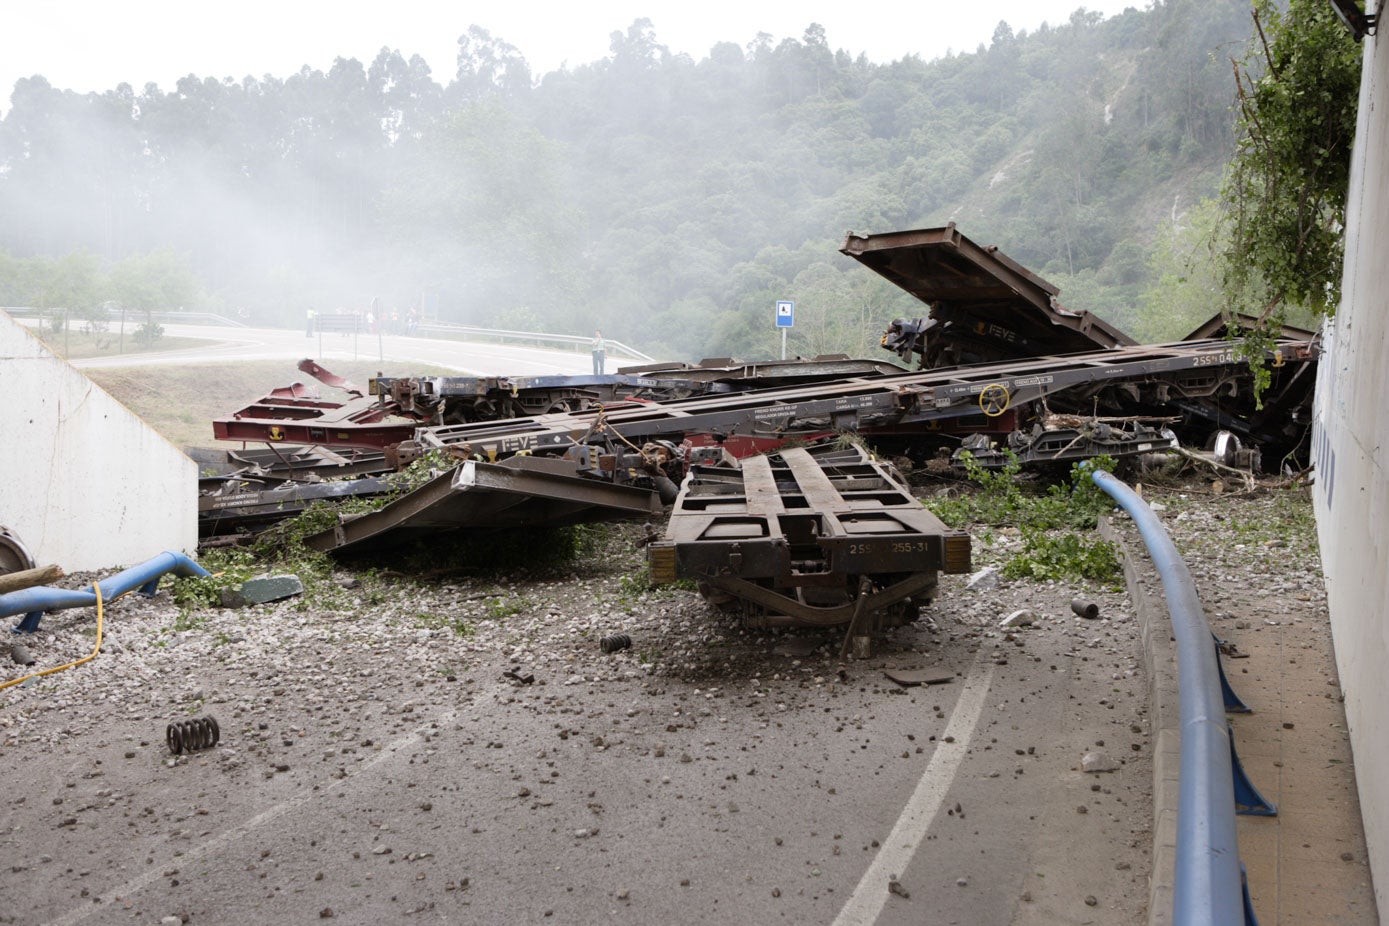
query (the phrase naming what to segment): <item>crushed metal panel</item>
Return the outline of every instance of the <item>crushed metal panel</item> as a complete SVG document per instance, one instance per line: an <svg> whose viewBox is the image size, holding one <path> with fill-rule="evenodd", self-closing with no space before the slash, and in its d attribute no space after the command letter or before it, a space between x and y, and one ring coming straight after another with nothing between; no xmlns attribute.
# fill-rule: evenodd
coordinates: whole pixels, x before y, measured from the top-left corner
<svg viewBox="0 0 1389 926"><path fill-rule="evenodd" d="M965 368L944 369L847 380L721 396L703 396L631 407L420 429L415 439L428 450L468 445L473 452L492 458L520 452L558 453L610 433L631 442L703 432L781 436L794 432L915 427L970 416L990 415L1042 399L1059 402L1066 395L1087 407L1109 390L1125 387L1151 394L1155 409L1163 408L1175 394L1187 397L1248 373L1246 362L1235 357L1231 342L1209 341L1095 351L1062 357L1040 357ZM1315 356L1314 346L1286 340L1276 344L1286 371ZM1004 434L1017 426L1011 424L998 430Z"/></svg>
<svg viewBox="0 0 1389 926"><path fill-rule="evenodd" d="M1097 419L1054 414L1045 424L1039 422L1031 428L1012 431L1001 447L986 434L973 434L966 437L951 458L953 465L963 471L965 453L985 469L1002 470L1013 459L1023 466L1068 464L1105 455L1119 459L1179 449L1180 445L1176 433L1160 424L1137 421L1111 423Z"/></svg>
<svg viewBox="0 0 1389 926"><path fill-rule="evenodd" d="M682 379L728 390L739 391L799 384L808 384L821 380L851 377L886 375L905 372L904 368L892 362L872 359L852 358L840 355L824 355L808 359L751 361L741 361L730 358L711 358L694 365L676 362L622 368L619 373L636 374L658 380Z"/></svg>
<svg viewBox="0 0 1389 926"><path fill-rule="evenodd" d="M264 449L248 448L233 450L215 450L191 447L186 453L199 464L203 483L210 476L222 477L244 475L264 476L270 479L289 479L301 481L341 478L350 476L382 474L393 469L382 452L347 449L337 453L328 447L284 445L271 445Z"/></svg>
<svg viewBox="0 0 1389 926"><path fill-rule="evenodd" d="M1258 327L1261 322L1257 317L1240 313L1230 317L1219 311L1213 317L1180 340L1191 341L1226 338L1231 335L1230 324L1232 320L1243 330L1252 330ZM1298 340L1310 341L1316 338L1316 332L1288 324L1282 324L1276 336Z"/></svg>
<svg viewBox="0 0 1389 926"><path fill-rule="evenodd" d="M246 407L213 421L213 435L217 440L297 444L344 448L380 449L405 441L419 424L419 419L402 417L397 410L382 404L372 397L355 397L341 403L308 396L299 383L285 389L277 390Z"/></svg>
<svg viewBox="0 0 1389 926"><path fill-rule="evenodd" d="M591 521L654 516L661 512L660 500L654 492L578 476L578 466L570 461L532 457L514 457L497 464L469 460L377 511L353 519L305 539L309 547L325 552L358 552L397 545L421 537L465 529L478 534L530 526L558 526Z"/></svg>
<svg viewBox="0 0 1389 926"><path fill-rule="evenodd" d="M927 366L990 361L1016 357L1070 353L1135 345L1135 340L1087 311L1070 311L1056 302L1058 288L1016 263L992 246L980 246L960 233L953 223L944 227L866 235L849 234L841 251L931 306L931 324L923 325L925 337L955 343L939 357L921 349Z"/></svg>
<svg viewBox="0 0 1389 926"><path fill-rule="evenodd" d="M202 483L218 482L218 490L203 492L198 499L198 521L200 538L247 532L254 532L301 513L315 503L381 495L394 491L395 487L388 478L375 476L356 479L312 482L286 482L268 487L260 484L253 478L246 479L233 476L202 480Z"/></svg>
<svg viewBox="0 0 1389 926"><path fill-rule="evenodd" d="M981 247L965 236L952 223L943 227L863 235L849 233L841 252L855 259L926 303L945 301L967 304L1012 304L1022 300L1043 311L1050 310L1053 298L1060 292L1057 287L1027 270L992 247Z"/></svg>
<svg viewBox="0 0 1389 926"><path fill-rule="evenodd" d="M648 555L653 579L666 582L682 577L696 580L712 601L740 600L751 625L792 624L823 626L848 623L859 611L867 611L878 626L890 626L913 618L921 601L930 599L939 571L962 572L969 570L969 538L962 532L950 530L918 502L893 466L871 459L860 447L841 450L796 448L743 460L740 468L691 467L672 512L664 540L651 545Z"/></svg>

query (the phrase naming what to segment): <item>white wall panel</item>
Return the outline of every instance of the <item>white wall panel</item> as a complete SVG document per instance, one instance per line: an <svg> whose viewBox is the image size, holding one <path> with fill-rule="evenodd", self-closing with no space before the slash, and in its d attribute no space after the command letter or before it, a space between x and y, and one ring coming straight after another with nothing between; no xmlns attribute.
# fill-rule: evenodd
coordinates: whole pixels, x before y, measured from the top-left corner
<svg viewBox="0 0 1389 926"><path fill-rule="evenodd" d="M1389 160L1389 54L1378 55L1378 37L1367 38L1347 215L1347 248L1342 303L1328 332L1318 378L1314 435L1318 532L1326 576L1338 670L1343 690L1378 908L1389 911L1389 787L1389 633L1389 472L1385 449L1389 441Z"/></svg>
<svg viewBox="0 0 1389 926"><path fill-rule="evenodd" d="M134 414L51 351L7 314L0 311L0 523L11 528L40 563L56 563L68 571L102 569L139 563L167 549L191 553L196 545L197 465Z"/></svg>

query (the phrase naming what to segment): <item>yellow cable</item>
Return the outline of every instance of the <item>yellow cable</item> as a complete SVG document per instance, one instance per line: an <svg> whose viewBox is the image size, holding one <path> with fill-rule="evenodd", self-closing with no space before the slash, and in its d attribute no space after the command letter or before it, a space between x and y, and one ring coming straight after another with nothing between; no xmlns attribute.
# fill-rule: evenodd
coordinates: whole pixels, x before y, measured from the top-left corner
<svg viewBox="0 0 1389 926"><path fill-rule="evenodd" d="M85 663L93 659L100 651L103 635L103 610L102 592L98 583L93 583L96 597L97 625L96 642L91 654L67 664L47 669L5 682L0 684L0 690L22 683L30 679L59 672Z"/></svg>

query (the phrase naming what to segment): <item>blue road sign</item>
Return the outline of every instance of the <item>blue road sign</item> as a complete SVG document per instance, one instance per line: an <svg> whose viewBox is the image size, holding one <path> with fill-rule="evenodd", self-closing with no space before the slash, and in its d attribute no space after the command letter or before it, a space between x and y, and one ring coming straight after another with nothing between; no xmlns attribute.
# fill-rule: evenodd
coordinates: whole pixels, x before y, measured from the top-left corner
<svg viewBox="0 0 1389 926"><path fill-rule="evenodd" d="M784 300L776 302L776 327L781 328L789 328L794 326L794 301Z"/></svg>

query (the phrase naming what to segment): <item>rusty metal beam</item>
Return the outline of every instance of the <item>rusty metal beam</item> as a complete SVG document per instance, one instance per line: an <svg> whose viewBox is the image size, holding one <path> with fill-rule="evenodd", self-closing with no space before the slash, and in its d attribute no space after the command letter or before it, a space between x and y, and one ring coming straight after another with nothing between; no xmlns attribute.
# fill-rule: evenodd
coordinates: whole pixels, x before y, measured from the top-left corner
<svg viewBox="0 0 1389 926"><path fill-rule="evenodd" d="M848 234L841 251L932 307L932 317L958 322L960 330L952 333L991 337L999 349L1006 350L1010 341L1030 342L1026 354L1058 354L1093 349L1136 345L1136 340L1089 312L1068 310L1055 301L1059 289L1006 256L994 246L979 246L951 224L944 227L866 235Z"/></svg>
<svg viewBox="0 0 1389 926"><path fill-rule="evenodd" d="M423 446L437 449L469 443L474 452L495 459L523 451L555 453L614 434L634 443L653 438L698 433L777 435L794 428L844 430L915 425L984 414L980 396L990 390L1005 397L1004 410L1067 390L1095 390L1117 383L1140 384L1167 383L1183 395L1211 388L1221 375L1247 374L1246 361L1236 356L1233 342L1218 340L1143 346L1070 355L851 379L731 395L694 397L661 403L420 429L414 438ZM1287 365L1316 357L1315 345L1285 338L1275 345Z"/></svg>
<svg viewBox="0 0 1389 926"><path fill-rule="evenodd" d="M662 509L655 492L581 477L577 465L569 461L517 456L496 465L470 459L379 510L344 522L304 540L312 549L335 553L354 553L397 545L421 537L462 530L478 535L522 527L557 526L589 521L658 516Z"/></svg>

